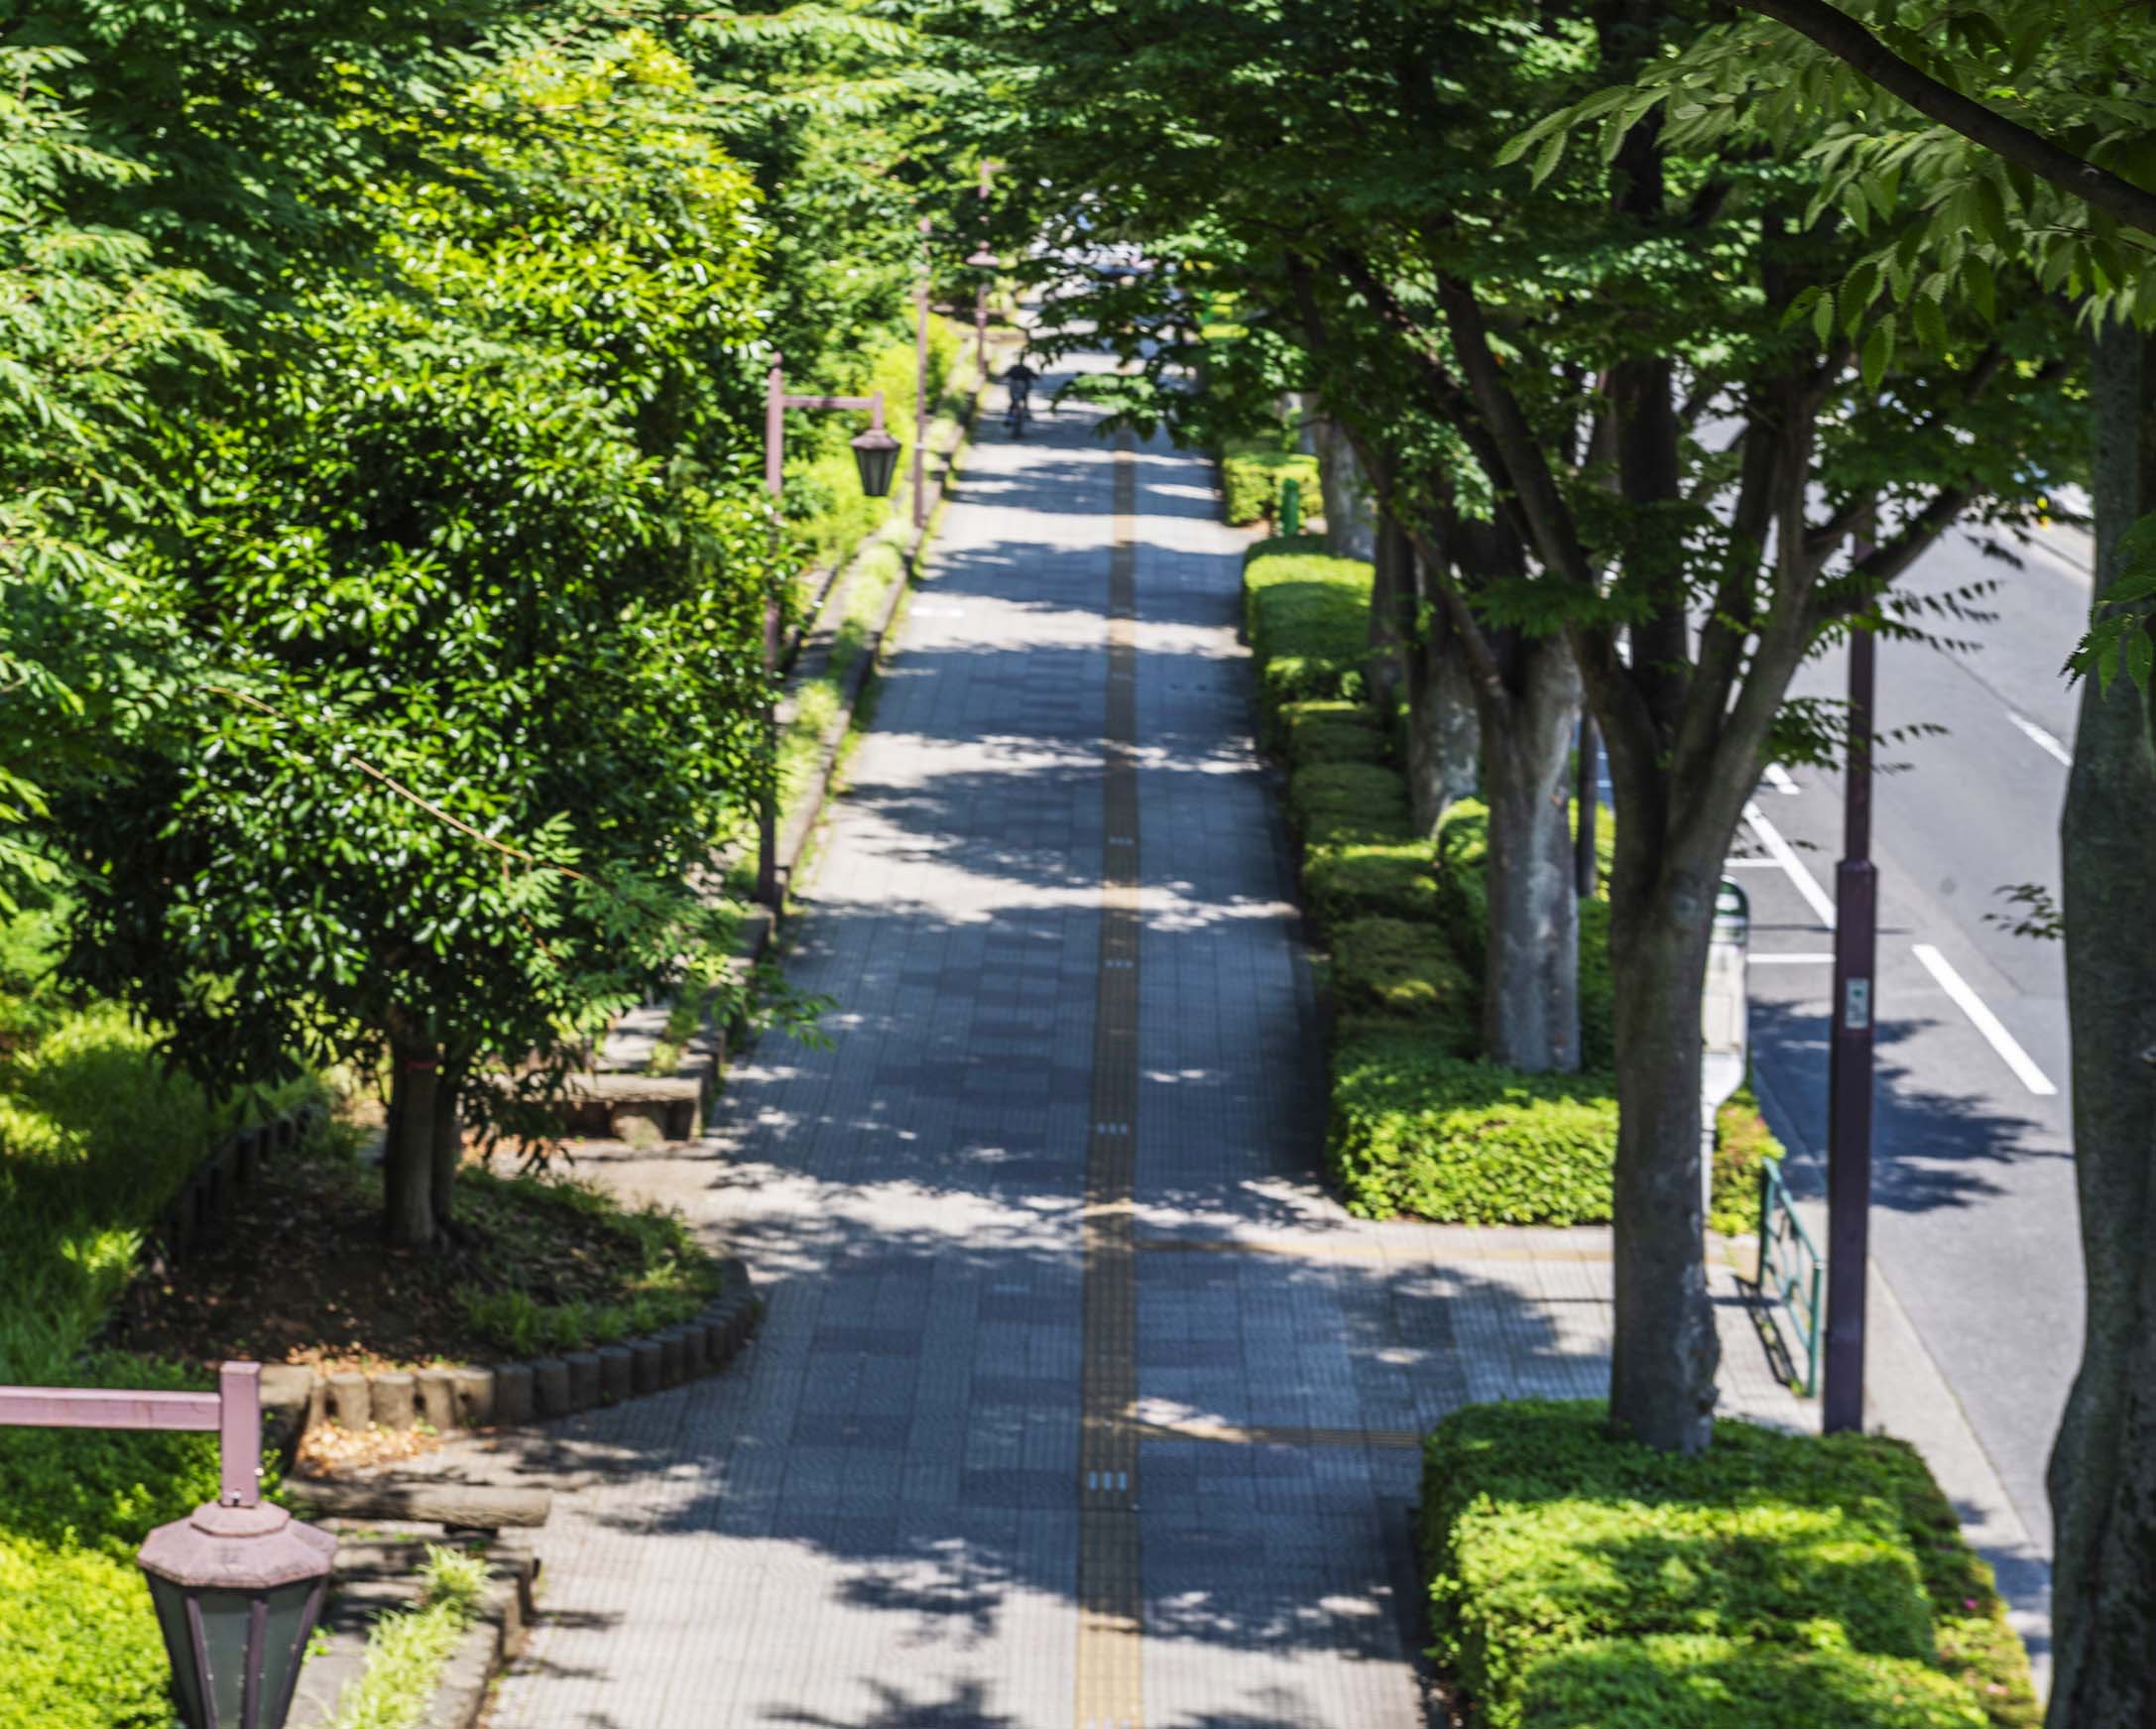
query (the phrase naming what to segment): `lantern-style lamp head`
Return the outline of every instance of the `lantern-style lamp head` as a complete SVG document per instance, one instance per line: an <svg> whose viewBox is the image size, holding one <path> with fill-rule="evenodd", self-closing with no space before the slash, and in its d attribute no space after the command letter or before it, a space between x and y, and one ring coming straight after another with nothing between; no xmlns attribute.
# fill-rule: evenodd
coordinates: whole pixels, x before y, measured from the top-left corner
<svg viewBox="0 0 2156 1729"><path fill-rule="evenodd" d="M237 1505L226 1502L202 1506L190 1517L152 1532L137 1556L148 1580L187 1729L283 1729L307 1644L318 1618L336 1547L335 1536L294 1521L286 1510L269 1504Z"/></svg>
<svg viewBox="0 0 2156 1729"><path fill-rule="evenodd" d="M964 262L969 267L982 270L997 270L1000 266L1000 258L983 243Z"/></svg>
<svg viewBox="0 0 2156 1729"><path fill-rule="evenodd" d="M863 493L870 498L882 498L889 495L896 473L899 446L898 440L879 425L851 440Z"/></svg>

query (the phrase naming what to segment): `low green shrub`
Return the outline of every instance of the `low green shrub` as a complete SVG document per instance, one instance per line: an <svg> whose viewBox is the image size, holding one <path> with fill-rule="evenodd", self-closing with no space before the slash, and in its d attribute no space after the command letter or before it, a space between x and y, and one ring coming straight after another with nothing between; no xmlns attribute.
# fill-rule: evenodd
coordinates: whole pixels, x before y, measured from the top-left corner
<svg viewBox="0 0 2156 1729"><path fill-rule="evenodd" d="M1297 541L1262 543L1246 556L1244 578L1247 633L1256 659L1266 743L1276 748L1281 742L1275 716L1289 703L1354 698L1363 694L1372 568L1368 562L1327 556L1318 551L1269 551L1280 546L1323 545L1306 537Z"/></svg>
<svg viewBox="0 0 2156 1729"><path fill-rule="evenodd" d="M1320 512L1319 468L1315 455L1239 443L1231 444L1220 460L1224 518L1232 525L1246 526L1262 521L1277 521L1280 515L1280 498L1285 482L1291 478L1300 482L1302 515L1315 518Z"/></svg>
<svg viewBox="0 0 2156 1729"><path fill-rule="evenodd" d="M1377 765L1355 763L1320 763L1295 771L1290 780L1288 799L1290 815L1305 844L1319 846L1359 842L1404 842L1409 835L1405 780L1394 771Z"/></svg>
<svg viewBox="0 0 2156 1729"><path fill-rule="evenodd" d="M1329 930L1349 919L1376 917L1436 924L1439 909L1438 892L1427 842L1410 841L1390 843L1347 843L1307 848L1301 869L1305 898L1320 926Z"/></svg>
<svg viewBox="0 0 2156 1729"><path fill-rule="evenodd" d="M1287 752L1289 763L1296 768L1332 762L1382 764L1389 760L1390 746L1383 732L1373 719L1323 716L1309 718L1287 730Z"/></svg>
<svg viewBox="0 0 2156 1729"><path fill-rule="evenodd" d="M1747 1084L1718 1108L1709 1228L1731 1237L1755 1232L1758 1224L1760 1167L1769 1160L1780 1161L1785 1150L1767 1126L1754 1094Z"/></svg>
<svg viewBox="0 0 2156 1729"><path fill-rule="evenodd" d="M1343 1024L1336 1037L1330 1084L1329 1162L1351 1210L1376 1219L1406 1215L1447 1222L1575 1224L1607 1221L1611 1217L1613 1165L1617 1133L1617 1106L1608 1074L1530 1075L1480 1060L1466 1060L1414 1026L1394 1030L1364 1020Z"/></svg>
<svg viewBox="0 0 2156 1729"><path fill-rule="evenodd" d="M1441 930L1431 925L1381 917L1349 920L1332 930L1331 988L1343 1014L1370 1014L1430 1023L1417 1029L1457 1055L1471 1054L1478 1042L1479 996L1473 982L1461 968Z"/></svg>
<svg viewBox="0 0 2156 1729"><path fill-rule="evenodd" d="M1447 806L1435 834L1434 860L1442 917L1456 949L1478 978L1482 974L1488 934L1488 911L1486 873L1489 816L1487 806L1479 800L1460 800Z"/></svg>
<svg viewBox="0 0 2156 1729"><path fill-rule="evenodd" d="M1533 1401L1466 1407L1437 1427L1426 1444L1420 1536L1436 1656L1490 1729L2033 1729L2037 1715L2026 1667L1985 1568L1962 1539L1954 1512L1911 1447L1881 1435L1799 1436L1724 1420L1705 1453L1686 1458L1608 1438L1602 1404Z"/></svg>
<svg viewBox="0 0 2156 1729"><path fill-rule="evenodd" d="M1589 1069L1604 1070L1615 1067L1614 981L1610 957L1610 906L1606 900L1595 899L1578 904L1578 986L1582 1031L1582 1064Z"/></svg>
<svg viewBox="0 0 2156 1729"><path fill-rule="evenodd" d="M173 1719L164 1650L134 1553L147 1531L217 1497L218 1469L215 1438L207 1434L0 1427L0 1602L9 1606L0 1619L0 1729L168 1729ZM173 1389L207 1386L207 1380L131 1357L108 1354L67 1364L67 1384Z"/></svg>

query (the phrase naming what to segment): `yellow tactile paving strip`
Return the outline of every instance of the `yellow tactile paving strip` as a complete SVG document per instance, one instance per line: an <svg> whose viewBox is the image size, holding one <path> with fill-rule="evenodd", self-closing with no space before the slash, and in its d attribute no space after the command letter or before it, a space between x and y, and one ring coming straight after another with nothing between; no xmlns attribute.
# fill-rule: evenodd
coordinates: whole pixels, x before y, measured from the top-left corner
<svg viewBox="0 0 2156 1729"><path fill-rule="evenodd" d="M1114 473L1114 530L1109 568L1109 661L1105 748L1102 927L1083 1231L1082 1417L1075 1717L1079 1729L1138 1729L1143 1721L1140 1571L1137 1505L1138 1432L1129 1420L1138 1396L1134 1189L1138 1107L1138 830L1136 698L1136 464L1128 433L1117 448Z"/></svg>

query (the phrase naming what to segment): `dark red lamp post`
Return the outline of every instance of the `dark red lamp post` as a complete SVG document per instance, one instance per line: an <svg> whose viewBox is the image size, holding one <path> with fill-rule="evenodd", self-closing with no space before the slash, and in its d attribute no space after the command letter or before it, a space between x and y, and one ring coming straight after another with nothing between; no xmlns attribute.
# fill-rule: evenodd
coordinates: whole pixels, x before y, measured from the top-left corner
<svg viewBox="0 0 2156 1729"><path fill-rule="evenodd" d="M219 1499L150 1534L139 1553L173 1670L183 1721L191 1729L283 1729L306 1648L318 1618L337 1546L334 1535L295 1522L286 1510L260 1501L260 1365L228 1361L215 1394L64 1388L0 1387L0 1423L13 1425L217 1431L221 1440Z"/></svg>
<svg viewBox="0 0 2156 1729"><path fill-rule="evenodd" d="M768 376L767 402L766 484L776 506L783 494L784 413L788 410L870 411L872 427L851 440L859 481L866 497L888 498L895 478L900 445L885 427L885 397L881 390L866 396L798 396L784 392L782 366L776 358ZM772 774L760 810L756 900L775 910L780 905L776 852L779 791L777 783L777 711L775 694L766 706L766 739ZM764 657L768 686L776 682L779 651L780 606L776 587L766 603ZM775 547L779 524L774 514Z"/></svg>

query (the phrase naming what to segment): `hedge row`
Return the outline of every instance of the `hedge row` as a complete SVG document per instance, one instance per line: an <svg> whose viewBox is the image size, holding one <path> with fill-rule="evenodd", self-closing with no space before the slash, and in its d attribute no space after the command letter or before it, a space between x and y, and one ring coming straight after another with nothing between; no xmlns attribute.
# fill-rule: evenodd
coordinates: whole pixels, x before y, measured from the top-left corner
<svg viewBox="0 0 2156 1729"><path fill-rule="evenodd" d="M1704 1454L1687 1458L1608 1438L1603 1405L1522 1402L1469 1407L1451 1416L1426 1441L1420 1538L1436 1656L1488 1729L2034 1729L2039 1717L2023 1656L1986 1568L1963 1540L1954 1512L1911 1447L1883 1436L1798 1436L1724 1419Z"/></svg>
<svg viewBox="0 0 2156 1729"><path fill-rule="evenodd" d="M1238 443L1230 445L1220 462L1226 520L1238 526L1279 521L1282 513L1281 498L1285 483L1292 478L1300 484L1302 512L1307 516L1318 515L1320 499L1318 462L1314 455Z"/></svg>

